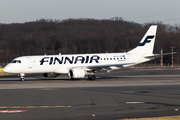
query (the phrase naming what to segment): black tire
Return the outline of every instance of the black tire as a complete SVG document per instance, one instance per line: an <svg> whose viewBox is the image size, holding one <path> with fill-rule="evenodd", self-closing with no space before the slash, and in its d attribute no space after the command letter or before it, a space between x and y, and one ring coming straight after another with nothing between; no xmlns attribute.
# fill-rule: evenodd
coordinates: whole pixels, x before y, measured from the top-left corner
<svg viewBox="0 0 180 120"><path fill-rule="evenodd" d="M20 81L23 82L24 80L24 78L20 78Z"/></svg>
<svg viewBox="0 0 180 120"><path fill-rule="evenodd" d="M95 80L96 78L95 74L94 76L93 74L91 77L91 80Z"/></svg>
<svg viewBox="0 0 180 120"><path fill-rule="evenodd" d="M91 75L88 75L88 80L91 80Z"/></svg>
<svg viewBox="0 0 180 120"><path fill-rule="evenodd" d="M95 80L96 78L96 76L94 75L89 75L88 78L90 80Z"/></svg>

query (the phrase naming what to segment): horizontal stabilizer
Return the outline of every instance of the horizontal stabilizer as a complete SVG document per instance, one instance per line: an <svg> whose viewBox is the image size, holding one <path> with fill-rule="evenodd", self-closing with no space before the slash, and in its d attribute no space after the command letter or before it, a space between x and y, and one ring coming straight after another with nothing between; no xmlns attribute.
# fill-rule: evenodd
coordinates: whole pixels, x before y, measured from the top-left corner
<svg viewBox="0 0 180 120"><path fill-rule="evenodd" d="M145 55L144 58L145 58L158 57L162 55L166 55L175 54L178 52L173 52L169 53L157 54Z"/></svg>

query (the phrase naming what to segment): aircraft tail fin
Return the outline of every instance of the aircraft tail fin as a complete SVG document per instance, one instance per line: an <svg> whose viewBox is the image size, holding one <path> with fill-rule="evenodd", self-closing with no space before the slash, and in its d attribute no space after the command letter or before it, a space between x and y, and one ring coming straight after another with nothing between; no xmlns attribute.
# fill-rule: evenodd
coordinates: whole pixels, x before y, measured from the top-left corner
<svg viewBox="0 0 180 120"><path fill-rule="evenodd" d="M137 47L129 51L128 53L149 53L147 54L153 53L154 45L156 36L157 26L158 25L152 25L148 30L142 39Z"/></svg>

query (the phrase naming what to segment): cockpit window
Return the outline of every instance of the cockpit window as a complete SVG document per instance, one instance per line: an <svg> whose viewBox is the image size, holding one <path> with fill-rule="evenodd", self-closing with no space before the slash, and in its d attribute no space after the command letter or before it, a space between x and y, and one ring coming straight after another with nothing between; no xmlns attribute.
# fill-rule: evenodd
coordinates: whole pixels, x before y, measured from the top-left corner
<svg viewBox="0 0 180 120"><path fill-rule="evenodd" d="M19 60L12 60L11 63L21 63L21 61Z"/></svg>

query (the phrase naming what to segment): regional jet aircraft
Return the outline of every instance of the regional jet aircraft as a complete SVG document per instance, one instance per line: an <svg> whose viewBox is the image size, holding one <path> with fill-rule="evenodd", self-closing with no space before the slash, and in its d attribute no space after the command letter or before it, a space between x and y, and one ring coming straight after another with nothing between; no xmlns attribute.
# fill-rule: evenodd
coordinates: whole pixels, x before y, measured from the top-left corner
<svg viewBox="0 0 180 120"><path fill-rule="evenodd" d="M138 64L146 62L152 60L156 58L156 56L160 56L162 54L153 54L154 43L155 41L156 35L157 25L152 25L146 33L142 39L137 47L133 49L126 53L105 53L81 54L57 55L53 55L31 56L26 56L18 57L13 60L7 65L5 67L3 70L4 72L9 73L19 74L20 76L20 80L24 82L24 78L25 74L34 73L43 73L44 76L47 77L51 76L56 77L61 74L68 74L71 79L74 79L83 78L87 75L89 80L94 80L96 79L95 72L100 71L110 71L119 69L132 66ZM166 53L163 55L168 54L172 54L170 53Z"/></svg>

